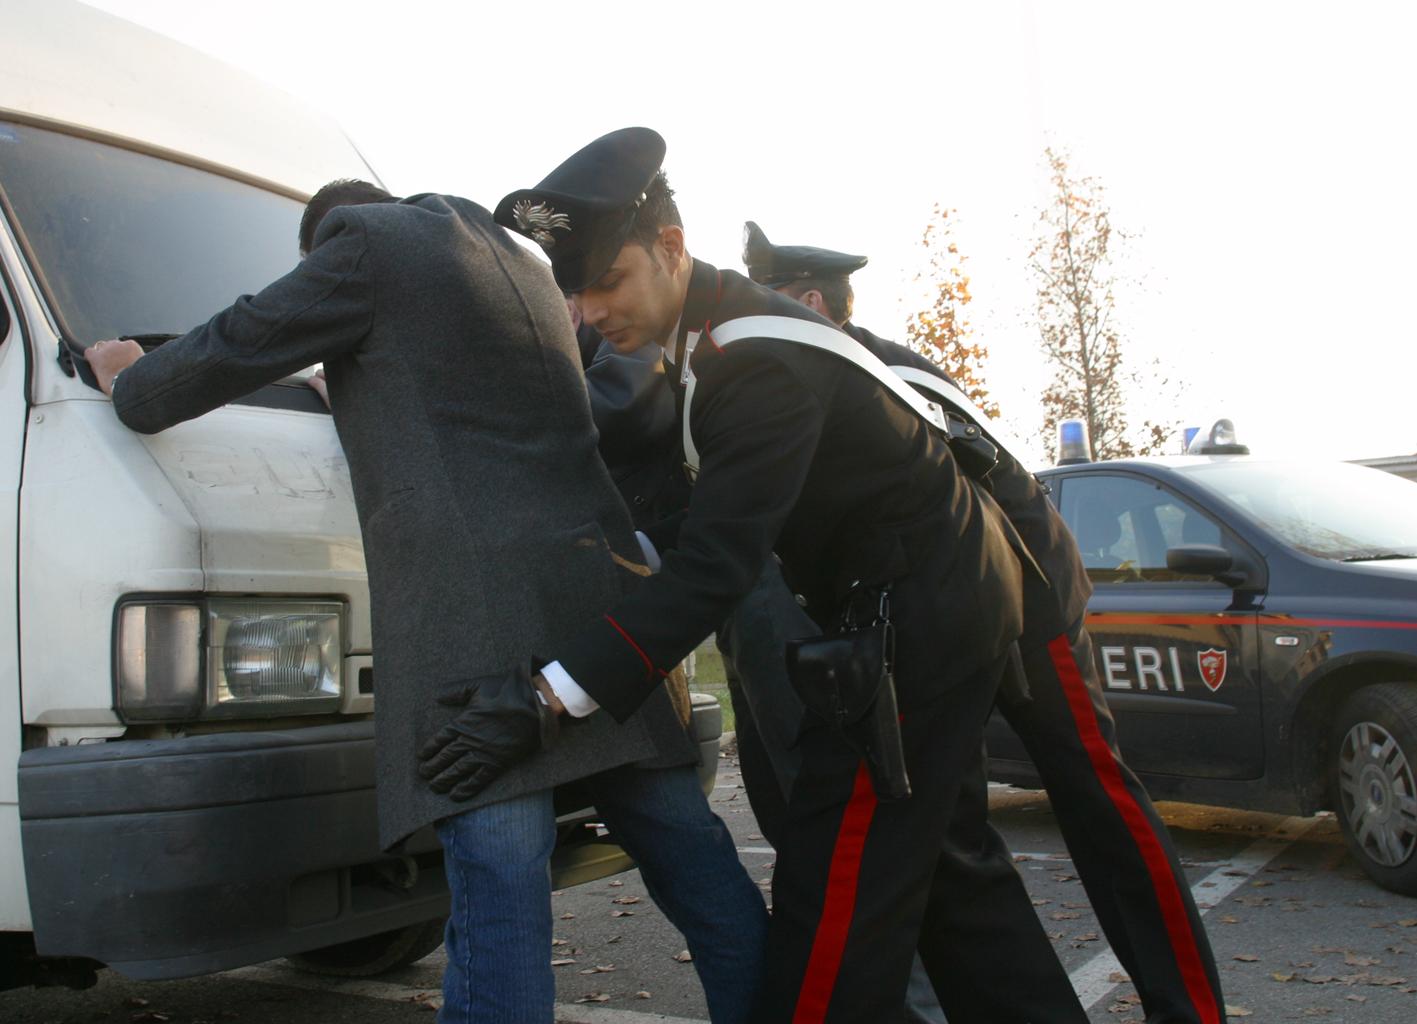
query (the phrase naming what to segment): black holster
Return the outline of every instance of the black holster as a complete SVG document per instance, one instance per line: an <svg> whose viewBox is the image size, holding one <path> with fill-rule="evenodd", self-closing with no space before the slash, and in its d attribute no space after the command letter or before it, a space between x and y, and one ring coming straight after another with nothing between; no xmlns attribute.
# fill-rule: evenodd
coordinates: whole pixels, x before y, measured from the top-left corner
<svg viewBox="0 0 1417 1024"><path fill-rule="evenodd" d="M878 799L886 802L910 797L911 789L904 756L892 669L894 633L889 620L886 591L881 591L878 617L870 626L854 627L848 619L837 633L788 642L786 654L789 679L805 706L832 726L865 761Z"/></svg>

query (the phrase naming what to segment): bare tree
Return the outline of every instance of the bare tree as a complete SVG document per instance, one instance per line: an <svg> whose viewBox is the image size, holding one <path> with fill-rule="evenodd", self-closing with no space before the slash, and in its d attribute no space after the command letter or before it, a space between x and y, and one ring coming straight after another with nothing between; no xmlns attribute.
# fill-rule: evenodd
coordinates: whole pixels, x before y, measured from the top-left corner
<svg viewBox="0 0 1417 1024"><path fill-rule="evenodd" d="M961 254L953 237L953 219L958 212L937 204L923 234L921 243L929 254L928 269L916 276L917 281L928 281L931 289L931 303L928 309L910 316L906 328L908 345L943 369L979 409L991 418L999 417L999 406L990 398L982 376L982 368L988 356L987 347L972 342L972 327L963 314L971 300L970 279L963 268L968 258Z"/></svg>
<svg viewBox="0 0 1417 1024"><path fill-rule="evenodd" d="M1038 279L1037 316L1041 348L1056 372L1042 399L1044 410L1044 442L1050 457L1056 456L1058 422L1078 418L1086 423L1094 459L1150 454L1162 449L1171 428L1146 420L1139 434L1130 430L1126 408L1128 384L1140 383L1136 375L1128 373L1123 367L1122 344L1114 319L1114 289L1117 281L1110 259L1114 234L1102 184L1092 177L1071 177L1066 153L1045 150L1051 173L1051 199L1039 217L1043 228L1028 258Z"/></svg>

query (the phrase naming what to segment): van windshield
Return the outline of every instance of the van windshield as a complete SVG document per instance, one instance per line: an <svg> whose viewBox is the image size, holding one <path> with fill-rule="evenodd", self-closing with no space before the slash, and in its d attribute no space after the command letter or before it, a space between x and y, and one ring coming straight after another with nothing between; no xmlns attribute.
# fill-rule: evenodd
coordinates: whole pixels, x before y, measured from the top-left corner
<svg viewBox="0 0 1417 1024"><path fill-rule="evenodd" d="M297 230L303 207L296 199L150 155L31 126L0 122L0 188L69 341L82 346L121 335L180 334L201 324L243 294L257 291L291 270L298 260Z"/></svg>

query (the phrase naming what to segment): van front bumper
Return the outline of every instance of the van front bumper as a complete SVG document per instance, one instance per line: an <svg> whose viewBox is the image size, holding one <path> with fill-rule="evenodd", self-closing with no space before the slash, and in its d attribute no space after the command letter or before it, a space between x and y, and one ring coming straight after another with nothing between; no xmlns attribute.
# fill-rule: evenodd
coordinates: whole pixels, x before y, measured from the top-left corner
<svg viewBox="0 0 1417 1024"><path fill-rule="evenodd" d="M32 749L21 754L18 775L22 843L36 950L41 956L90 958L139 980L196 976L324 947L412 925L447 914L448 897L440 847L430 827L410 838L401 856L391 858L379 849L374 787L374 722L367 720L302 728ZM574 885L634 866L599 830L581 824L593 814L569 791L558 796L558 847L551 864L557 886ZM707 792L716 774L721 717L717 700L695 694L692 725L701 750L700 780Z"/></svg>
<svg viewBox="0 0 1417 1024"><path fill-rule="evenodd" d="M438 917L446 912L447 894L435 839L406 858L390 858L379 850L374 792L373 722L365 721L305 728L37 749L22 753L19 766L21 832L36 949L41 956L90 957L139 980L202 974L359 938Z"/></svg>

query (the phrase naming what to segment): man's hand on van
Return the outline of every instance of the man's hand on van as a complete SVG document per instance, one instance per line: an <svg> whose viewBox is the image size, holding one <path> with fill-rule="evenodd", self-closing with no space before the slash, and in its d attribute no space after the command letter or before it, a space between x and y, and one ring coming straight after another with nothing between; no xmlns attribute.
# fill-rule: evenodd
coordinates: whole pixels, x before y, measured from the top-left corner
<svg viewBox="0 0 1417 1024"><path fill-rule="evenodd" d="M331 408L325 371L322 367L307 379L308 386L314 390L322 399L327 408Z"/></svg>
<svg viewBox="0 0 1417 1024"><path fill-rule="evenodd" d="M85 351L85 357L91 366L98 384L103 393L111 396L113 381L119 372L130 366L143 356L144 351L138 342L130 340L117 340L111 339L96 342Z"/></svg>

